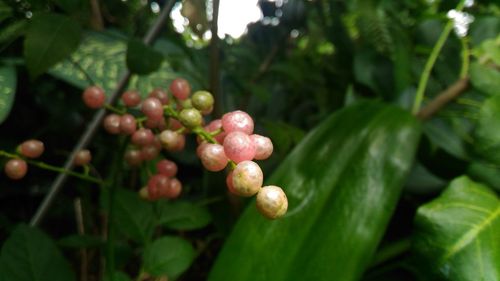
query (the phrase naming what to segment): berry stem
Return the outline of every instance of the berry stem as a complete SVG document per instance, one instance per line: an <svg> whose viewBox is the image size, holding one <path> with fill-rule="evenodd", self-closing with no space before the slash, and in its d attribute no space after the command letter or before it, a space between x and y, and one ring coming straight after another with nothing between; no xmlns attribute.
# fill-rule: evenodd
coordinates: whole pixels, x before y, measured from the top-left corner
<svg viewBox="0 0 500 281"><path fill-rule="evenodd" d="M166 105L162 108L164 108L164 112L167 116L175 118L175 119L179 120L179 116L178 112L171 107L172 106Z"/></svg>
<svg viewBox="0 0 500 281"><path fill-rule="evenodd" d="M40 168L43 169L63 174L65 174L76 177L80 179L84 180L101 185L104 183L100 180L86 174L82 174L56 166L45 163L40 161L36 161L20 157L19 155L14 154L6 152L7 151L0 150L0 156L3 156L9 158L21 158L29 164Z"/></svg>
<svg viewBox="0 0 500 281"><path fill-rule="evenodd" d="M115 107L108 103L107 102L104 106L105 109L112 112L117 114L122 115L126 113L126 110L121 110Z"/></svg>

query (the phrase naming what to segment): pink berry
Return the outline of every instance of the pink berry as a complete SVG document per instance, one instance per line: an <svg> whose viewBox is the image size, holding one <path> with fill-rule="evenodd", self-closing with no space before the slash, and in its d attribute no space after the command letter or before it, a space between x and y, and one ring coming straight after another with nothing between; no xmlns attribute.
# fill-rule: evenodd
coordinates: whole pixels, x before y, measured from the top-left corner
<svg viewBox="0 0 500 281"><path fill-rule="evenodd" d="M176 178L171 178L169 181L169 183L166 189L163 190L162 195L167 198L170 199L174 199L178 197L181 194L182 190L182 183Z"/></svg>
<svg viewBox="0 0 500 281"><path fill-rule="evenodd" d="M153 144L149 144L142 147L141 150L142 159L148 161L154 160L159 154L160 150L161 149L157 147Z"/></svg>
<svg viewBox="0 0 500 281"><path fill-rule="evenodd" d="M242 132L237 131L235 132L228 133L224 140L223 144L225 153L227 157L237 163L247 160L252 160L256 153L256 149L255 145L250 136Z"/></svg>
<svg viewBox="0 0 500 281"><path fill-rule="evenodd" d="M89 163L90 163L92 157L90 151L86 149L85 149L78 151L74 158L73 162L75 166L83 166L88 164Z"/></svg>
<svg viewBox="0 0 500 281"><path fill-rule="evenodd" d="M233 171L231 171L227 174L226 179L226 185L228 189L228 191L232 193L233 194L238 195L238 192L234 189L233 178Z"/></svg>
<svg viewBox="0 0 500 281"><path fill-rule="evenodd" d="M102 107L104 105L106 98L104 91L99 87L95 86L91 86L87 88L86 88L84 92L83 93L82 98L86 106L90 108L95 109Z"/></svg>
<svg viewBox="0 0 500 281"><path fill-rule="evenodd" d="M140 150L132 149L126 152L124 157L126 162L131 166L139 166L142 162L143 161L142 154Z"/></svg>
<svg viewBox="0 0 500 281"><path fill-rule="evenodd" d="M156 99L160 100L161 104L164 105L168 104L169 99L168 98L168 94L164 91L162 89L156 88L158 89L154 89L149 95L149 97L158 98Z"/></svg>
<svg viewBox="0 0 500 281"><path fill-rule="evenodd" d="M134 107L139 105L141 101L141 97L139 93L137 91L129 90L127 91L126 91L122 94L121 99L125 106L128 107Z"/></svg>
<svg viewBox="0 0 500 281"><path fill-rule="evenodd" d="M236 111L230 112L223 115L222 120L221 118L223 130L227 133L238 131L243 132L249 135L253 133L254 127L254 123L252 118L245 112L238 110Z"/></svg>
<svg viewBox="0 0 500 281"><path fill-rule="evenodd" d="M150 119L155 120L159 120L164 117L163 116L163 107L161 102L159 99L152 97L147 97L143 102L141 108L142 112Z"/></svg>
<svg viewBox="0 0 500 281"><path fill-rule="evenodd" d="M119 115L115 114L110 114L106 116L103 123L106 131L111 134L119 134L120 132L120 124L121 118Z"/></svg>
<svg viewBox="0 0 500 281"><path fill-rule="evenodd" d="M6 174L10 179L17 180L21 179L26 175L28 167L26 161L25 161L21 159L10 159L6 164L4 168L4 170Z"/></svg>
<svg viewBox="0 0 500 281"><path fill-rule="evenodd" d="M165 175L169 177L173 177L177 174L178 168L175 162L165 159L158 161L156 165L157 171L160 175L161 174Z"/></svg>
<svg viewBox="0 0 500 281"><path fill-rule="evenodd" d="M162 198L162 191L168 189L169 183L169 179L167 176L159 174L154 174L149 180L147 185L148 189L148 195L151 200L155 200L160 198L161 196Z"/></svg>
<svg viewBox="0 0 500 281"><path fill-rule="evenodd" d="M233 171L232 182L234 190L238 195L248 197L253 195L257 193L261 187L263 182L263 173L261 169L258 164L252 161L244 161L239 163Z"/></svg>
<svg viewBox="0 0 500 281"><path fill-rule="evenodd" d="M186 80L181 78L177 78L172 81L170 85L169 90L172 92L173 96L180 100L184 100L188 98L191 92L191 88L189 82Z"/></svg>
<svg viewBox="0 0 500 281"><path fill-rule="evenodd" d="M160 141L163 147L168 151L176 151L181 150L184 148L185 142L185 136L178 133L174 131L169 130L165 130L160 133L159 138Z"/></svg>
<svg viewBox="0 0 500 281"><path fill-rule="evenodd" d="M214 172L220 171L224 169L228 163L228 159L224 152L224 147L219 144L207 144L203 146L200 152L200 158L203 165L207 170Z"/></svg>
<svg viewBox="0 0 500 281"><path fill-rule="evenodd" d="M256 147L256 153L254 158L257 160L263 160L269 158L273 151L273 145L271 140L267 137L256 134L254 134L250 136Z"/></svg>
<svg viewBox="0 0 500 281"><path fill-rule="evenodd" d="M136 130L137 126L136 121L134 116L130 114L124 114L120 119L120 129L121 133L126 134L124 135L129 135L133 134Z"/></svg>
<svg viewBox="0 0 500 281"><path fill-rule="evenodd" d="M174 131L179 129L183 127L184 126L180 123L181 122L177 120L172 118L169 118L169 126L170 130L173 130Z"/></svg>
<svg viewBox="0 0 500 281"><path fill-rule="evenodd" d="M275 219L281 217L286 213L288 206L288 201L286 195L280 187L276 186L270 185L261 188L257 195L256 204L258 211L266 217L270 219Z"/></svg>
<svg viewBox="0 0 500 281"><path fill-rule="evenodd" d="M201 158L201 153L204 149L204 147L210 143L203 141L202 142L201 141L197 147L196 151L196 155L200 158Z"/></svg>
<svg viewBox="0 0 500 281"><path fill-rule="evenodd" d="M211 133L216 131L222 129L222 123L221 119L216 119L212 121L207 125L204 128L206 131ZM224 139L228 132L222 131L220 133L215 136L214 137L217 142L221 144L223 143Z"/></svg>
<svg viewBox="0 0 500 281"><path fill-rule="evenodd" d="M28 158L37 158L41 156L43 154L44 150L44 146L43 142L40 141L35 139L25 141L20 145L19 150L20 154Z"/></svg>
<svg viewBox="0 0 500 281"><path fill-rule="evenodd" d="M132 134L131 142L136 145L140 146L144 146L153 143L155 137L153 133L150 129L140 128Z"/></svg>

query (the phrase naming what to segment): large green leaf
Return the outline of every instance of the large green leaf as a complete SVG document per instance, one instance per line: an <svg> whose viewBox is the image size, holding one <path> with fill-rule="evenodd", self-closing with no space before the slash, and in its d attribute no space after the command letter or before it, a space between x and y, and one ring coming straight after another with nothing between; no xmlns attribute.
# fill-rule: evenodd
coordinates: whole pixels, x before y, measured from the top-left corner
<svg viewBox="0 0 500 281"><path fill-rule="evenodd" d="M379 103L360 102L334 114L309 133L285 160L267 182L283 187L289 199L289 209L286 216L276 221L270 221L262 217L253 206L249 206L238 222L228 239L209 276L210 281L235 281L334 280L351 281L359 279L371 259L397 203L402 186L413 162L415 150L420 136L420 123L405 110Z"/></svg>
<svg viewBox="0 0 500 281"><path fill-rule="evenodd" d="M0 66L0 124L6 119L9 114L13 104L16 90L16 83L17 77L16 72L14 67L10 66Z"/></svg>
<svg viewBox="0 0 500 281"><path fill-rule="evenodd" d="M10 237L4 242L0 255L0 278L6 281L69 281L76 280L68 262L64 258L57 248L55 244L47 235L36 229L23 225L19 225L12 233Z"/></svg>
<svg viewBox="0 0 500 281"><path fill-rule="evenodd" d="M212 221L212 217L206 208L200 206L186 201L166 201L161 203L159 209L160 211L159 222L169 228L179 230L191 230L205 227L207 225Z"/></svg>
<svg viewBox="0 0 500 281"><path fill-rule="evenodd" d="M477 122L477 126L475 132L475 139L474 148L478 154L492 162L500 165L500 95L496 95L487 99L483 104L479 112L479 118Z"/></svg>
<svg viewBox="0 0 500 281"><path fill-rule="evenodd" d="M490 95L495 95L500 94L500 72L493 68L477 63L472 63L470 69L471 82L474 87L483 92Z"/></svg>
<svg viewBox="0 0 500 281"><path fill-rule="evenodd" d="M152 72L157 70L161 66L163 59L163 54L151 47L146 45L141 41L137 39L131 39L128 43L127 47L126 60L127 66L131 72L143 75L148 74Z"/></svg>
<svg viewBox="0 0 500 281"><path fill-rule="evenodd" d="M438 276L434 279L429 275L430 280L474 281L482 280L489 281L500 280L500 201L496 194L487 187L475 182L464 176L454 180L438 198L422 206L418 209L415 221L416 228L414 244L414 249L421 258L421 263L425 265L425 272L432 272Z"/></svg>
<svg viewBox="0 0 500 281"><path fill-rule="evenodd" d="M28 31L24 43L24 55L26 60L26 64L32 77L38 76L60 61L66 58L77 48L81 38L81 29L78 23L69 17L52 13L36 13L29 25Z"/></svg>
<svg viewBox="0 0 500 281"><path fill-rule="evenodd" d="M146 272L155 276L159 276L166 275L169 280L174 280L181 274L188 269L195 257L195 252L190 243L178 237L164 236L151 244L145 249L143 259L143 266Z"/></svg>

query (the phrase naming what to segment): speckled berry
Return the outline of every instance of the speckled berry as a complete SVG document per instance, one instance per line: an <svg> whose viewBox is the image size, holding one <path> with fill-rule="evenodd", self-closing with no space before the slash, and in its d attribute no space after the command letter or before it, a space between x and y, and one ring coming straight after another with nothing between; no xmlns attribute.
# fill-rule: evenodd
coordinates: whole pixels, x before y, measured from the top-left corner
<svg viewBox="0 0 500 281"><path fill-rule="evenodd" d="M257 195L256 204L257 208L261 214L270 219L275 219L281 217L286 213L288 206L288 201L285 193L280 187L272 185L262 187Z"/></svg>

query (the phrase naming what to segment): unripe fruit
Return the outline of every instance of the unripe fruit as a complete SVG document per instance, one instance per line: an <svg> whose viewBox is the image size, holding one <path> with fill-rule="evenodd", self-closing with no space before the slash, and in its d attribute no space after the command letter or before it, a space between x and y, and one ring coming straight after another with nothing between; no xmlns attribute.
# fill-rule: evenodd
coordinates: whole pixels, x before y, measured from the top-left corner
<svg viewBox="0 0 500 281"><path fill-rule="evenodd" d="M238 110L236 111L230 112L223 115L222 120L221 118L223 130L227 133L238 131L243 132L249 135L253 133L254 128L254 124L253 120L250 115L242 111Z"/></svg>
<svg viewBox="0 0 500 281"><path fill-rule="evenodd" d="M25 161L21 159L10 159L6 164L4 168L4 170L6 174L10 179L17 180L21 179L26 175L28 166L27 165L26 161Z"/></svg>
<svg viewBox="0 0 500 281"><path fill-rule="evenodd" d="M263 173L258 164L252 161L244 161L239 163L236 167L232 172L232 180L233 188L234 192L238 195L247 197L252 196L258 192L262 185L263 181Z"/></svg>
<svg viewBox="0 0 500 281"><path fill-rule="evenodd" d="M124 158L127 163L131 166L139 166L142 162L143 161L142 154L140 150L132 149L127 151L126 152Z"/></svg>
<svg viewBox="0 0 500 281"><path fill-rule="evenodd" d="M237 163L247 160L252 160L256 153L256 149L255 145L250 136L242 132L235 131L237 132L232 132L227 135L224 140L223 144L225 153L227 157Z"/></svg>
<svg viewBox="0 0 500 281"><path fill-rule="evenodd" d="M147 186L145 186L140 189L138 193L139 193L139 197L145 200L149 200L149 197L148 190Z"/></svg>
<svg viewBox="0 0 500 281"><path fill-rule="evenodd" d="M86 88L82 95L83 102L90 108L95 109L102 107L104 104L106 99L104 91L100 87L94 86L89 86L91 87Z"/></svg>
<svg viewBox="0 0 500 281"><path fill-rule="evenodd" d="M183 127L183 125L177 120L173 118L169 118L169 129L175 131Z"/></svg>
<svg viewBox="0 0 500 281"><path fill-rule="evenodd" d="M131 142L136 145L140 146L144 146L153 143L155 137L153 133L150 129L141 128L132 134Z"/></svg>
<svg viewBox="0 0 500 281"><path fill-rule="evenodd" d="M106 131L111 134L119 134L120 132L120 123L121 119L120 115L114 114L110 114L106 116L103 123Z"/></svg>
<svg viewBox="0 0 500 281"><path fill-rule="evenodd" d="M167 176L159 174L154 174L149 180L147 185L148 189L148 193L149 199L154 200L159 199L163 194L168 188L169 184L169 179Z"/></svg>
<svg viewBox="0 0 500 281"><path fill-rule="evenodd" d="M141 101L141 97L139 93L137 91L129 90L127 91L126 91L122 94L121 99L125 106L128 107L134 107L139 105Z"/></svg>
<svg viewBox="0 0 500 281"><path fill-rule="evenodd" d="M188 128L193 128L201 125L202 123L202 116L198 109L191 108L189 109L183 109L179 114L179 119L182 124Z"/></svg>
<svg viewBox="0 0 500 281"><path fill-rule="evenodd" d="M206 126L204 128L206 131L211 133L216 131L220 129L222 129L222 122L220 119L216 119L212 121ZM222 144L227 133L223 131L213 137L218 143Z"/></svg>
<svg viewBox="0 0 500 281"><path fill-rule="evenodd" d="M164 117L163 116L163 106L160 100L156 98L151 97L147 97L143 102L141 108L142 112L150 119L155 120L159 120Z"/></svg>
<svg viewBox="0 0 500 281"><path fill-rule="evenodd" d="M44 143L38 140L32 139L30 140L25 141L20 145L19 150L20 154L28 158L37 158L43 154L44 150Z"/></svg>
<svg viewBox="0 0 500 281"><path fill-rule="evenodd" d="M207 111L213 108L214 100L212 94L206 91L198 91L193 94L193 95L191 99L193 107L201 111Z"/></svg>
<svg viewBox="0 0 500 281"><path fill-rule="evenodd" d="M160 141L163 147L168 151L175 151L182 150L184 146L185 142L185 137L174 131L169 130L165 130L160 133L159 138Z"/></svg>
<svg viewBox="0 0 500 281"><path fill-rule="evenodd" d="M224 152L224 147L219 144L206 144L201 148L200 153L200 158L203 165L207 170L214 172L220 171L224 169L228 163L228 159Z"/></svg>
<svg viewBox="0 0 500 281"><path fill-rule="evenodd" d="M238 192L234 189L233 178L233 171L230 171L226 177L226 185L229 191L230 192L235 195L238 195Z"/></svg>
<svg viewBox="0 0 500 281"><path fill-rule="evenodd" d="M177 174L178 168L175 162L165 159L158 161L156 165L157 171L158 174L162 174L167 176L169 177L173 177Z"/></svg>
<svg viewBox="0 0 500 281"><path fill-rule="evenodd" d="M178 197L181 193L182 191L182 184L177 178L174 178L170 179L168 187L164 192L164 196L169 199L174 199Z"/></svg>
<svg viewBox="0 0 500 281"><path fill-rule="evenodd" d="M164 91L162 89L156 88L158 89L155 89L150 93L148 97L150 97L157 98L159 101L160 99L161 104L164 105L168 104L168 94Z"/></svg>
<svg viewBox="0 0 500 281"><path fill-rule="evenodd" d="M136 121L134 116L130 114L124 114L120 119L120 129L121 133L126 134L124 135L129 135L133 134L136 130L137 126Z"/></svg>
<svg viewBox="0 0 500 281"><path fill-rule="evenodd" d="M172 92L173 96L180 100L184 100L188 98L191 92L191 88L189 82L186 80L182 78L175 78L171 83L169 89Z"/></svg>
<svg viewBox="0 0 500 281"><path fill-rule="evenodd" d="M271 185L269 186L262 187L257 195L256 204L258 211L266 217L270 219L274 219L278 218L282 216L286 213L288 206L288 201L286 195L280 187Z"/></svg>
<svg viewBox="0 0 500 281"><path fill-rule="evenodd" d="M77 166L83 166L88 164L89 163L90 163L92 157L90 151L86 149L84 149L77 152L73 161L74 165Z"/></svg>
<svg viewBox="0 0 500 281"><path fill-rule="evenodd" d="M273 145L270 139L270 138L262 136L257 134L254 134L250 136L256 147L256 153L254 158L257 160L262 160L266 159L272 154L273 150Z"/></svg>
<svg viewBox="0 0 500 281"><path fill-rule="evenodd" d="M143 160L150 161L154 159L159 155L160 149L161 148L159 148L153 144L149 144L147 145L142 147L141 150L141 155Z"/></svg>

